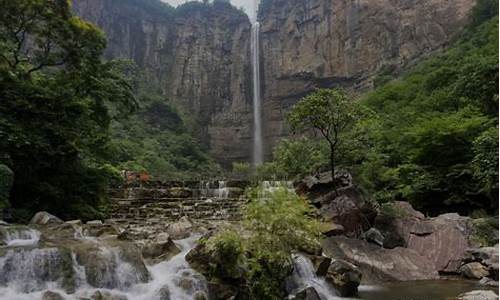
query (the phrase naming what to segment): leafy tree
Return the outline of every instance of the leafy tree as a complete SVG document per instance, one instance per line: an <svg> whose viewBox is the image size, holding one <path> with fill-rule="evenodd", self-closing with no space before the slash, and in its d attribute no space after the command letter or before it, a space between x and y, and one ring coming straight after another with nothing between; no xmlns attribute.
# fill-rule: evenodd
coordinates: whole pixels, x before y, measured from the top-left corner
<svg viewBox="0 0 500 300"><path fill-rule="evenodd" d="M24 0L16 1L0 0L0 98L2 102L0 109L0 157L2 162L10 167L15 174L11 197L12 206L27 217L35 210L48 210L63 217L74 217L93 218L100 214L99 207L104 204L105 184L110 176L101 168L102 160L98 157L106 151L109 139L108 127L113 117L112 111L117 113L132 110L135 104L131 86L123 75L121 66L113 62L103 62L100 57L106 46L105 35L97 27L72 15L69 1L59 0Z"/></svg>
<svg viewBox="0 0 500 300"><path fill-rule="evenodd" d="M202 240L201 245L206 253L210 256L208 268L205 273L210 280L220 280L233 283L238 282L242 284L239 299L284 299L285 295L284 283L286 278L293 270L293 262L291 254L295 251L306 251L311 252L319 247L319 239L322 225L310 216L312 212L310 207L305 200L285 189L280 189L274 192L267 192L261 189L253 189L248 192L248 196L251 200L244 208L244 217L242 223L233 225L230 229L223 230L207 240Z"/></svg>
<svg viewBox="0 0 500 300"><path fill-rule="evenodd" d="M315 92L307 96L294 106L288 117L288 121L294 131L299 130L314 130L320 133L322 137L326 140L329 146L329 161L332 177L334 179L335 168L337 161L338 151L343 140L342 137L346 131L354 126L361 116L361 111L351 98L350 99L344 91L336 89L320 89Z"/></svg>

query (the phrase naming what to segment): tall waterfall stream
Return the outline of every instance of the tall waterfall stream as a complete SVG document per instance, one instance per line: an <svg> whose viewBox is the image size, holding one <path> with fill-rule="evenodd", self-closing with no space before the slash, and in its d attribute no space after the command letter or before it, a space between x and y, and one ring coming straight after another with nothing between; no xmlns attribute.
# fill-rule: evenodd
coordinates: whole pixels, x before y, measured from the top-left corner
<svg viewBox="0 0 500 300"><path fill-rule="evenodd" d="M263 163L263 147L262 124L262 108L261 97L260 74L260 25L258 21L255 21L252 26L251 44L253 77L253 114L254 118L253 137L253 165L257 166Z"/></svg>

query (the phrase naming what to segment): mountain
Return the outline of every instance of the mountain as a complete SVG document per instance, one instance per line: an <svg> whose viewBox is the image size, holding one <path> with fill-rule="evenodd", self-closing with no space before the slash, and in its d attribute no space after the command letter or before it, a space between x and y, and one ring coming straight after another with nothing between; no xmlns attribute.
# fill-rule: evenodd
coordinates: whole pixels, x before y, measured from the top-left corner
<svg viewBox="0 0 500 300"><path fill-rule="evenodd" d="M274 145L278 139L289 134L283 118L289 108L303 96L318 87L343 86L355 92L370 90L381 76L394 76L423 57L447 47L454 37L467 23L475 0L420 0L416 1L386 0L266 0L261 3L258 19L261 24L261 79L263 103L263 122L266 158L270 158ZM74 0L74 9L78 15L99 25L108 35L107 57L132 59L145 73L148 80L158 85L165 96L177 106L190 125L193 132L216 160L226 167L235 161L250 161L253 125L252 102L252 81L250 53L251 24L246 15L223 0L218 0L213 3L190 2L174 8L155 0Z"/></svg>

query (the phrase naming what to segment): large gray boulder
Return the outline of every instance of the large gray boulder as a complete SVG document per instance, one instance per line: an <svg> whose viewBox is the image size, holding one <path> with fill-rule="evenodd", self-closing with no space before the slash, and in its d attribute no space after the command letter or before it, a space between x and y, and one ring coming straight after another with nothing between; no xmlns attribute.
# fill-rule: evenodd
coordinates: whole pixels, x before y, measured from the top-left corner
<svg viewBox="0 0 500 300"><path fill-rule="evenodd" d="M153 240L145 240L138 243L141 248L143 257L147 260L151 262L156 263L161 261L168 260L174 256L181 252L181 251L173 241L167 233L157 235Z"/></svg>
<svg viewBox="0 0 500 300"><path fill-rule="evenodd" d="M193 229L193 225L187 217L183 217L178 221L169 225L166 231L170 236L173 240L177 240L184 239L189 237Z"/></svg>
<svg viewBox="0 0 500 300"><path fill-rule="evenodd" d="M321 300L320 296L319 295L316 290L312 287L307 287L299 292L294 296L290 299L295 300Z"/></svg>
<svg viewBox="0 0 500 300"><path fill-rule="evenodd" d="M362 275L358 268L354 265L348 262L341 260L336 259L331 262L329 267L325 278L329 282L335 287L340 296L344 297L348 297L357 295L359 286L361 282Z"/></svg>
<svg viewBox="0 0 500 300"><path fill-rule="evenodd" d="M382 207L381 213L376 218L374 227L378 229L384 237L383 246L387 248L404 247L411 249L430 260L434 265L436 271L444 273L453 273L458 274L463 261L466 257L466 250L470 248L473 244L472 239L473 232L472 219L468 217L463 217L454 213L441 215L434 218L426 218L419 212L413 209L409 203L405 202L396 202Z"/></svg>
<svg viewBox="0 0 500 300"><path fill-rule="evenodd" d="M324 255L336 259L341 259L356 265L363 275L363 279L365 283L377 283L389 281L431 280L440 278L433 262L425 256L420 254L414 250L399 247L394 249L386 249L365 241L357 239L345 237L331 237L323 240L323 244Z"/></svg>
<svg viewBox="0 0 500 300"><path fill-rule="evenodd" d="M490 274L488 270L485 266L478 262L472 262L464 265L460 267L460 273L465 277L471 279L477 279L479 280L485 277L488 277Z"/></svg>
<svg viewBox="0 0 500 300"><path fill-rule="evenodd" d="M494 292L490 290L475 290L477 291L473 291L465 293L464 293L458 296L458 300L499 300L498 295Z"/></svg>
<svg viewBox="0 0 500 300"><path fill-rule="evenodd" d="M370 228L377 213L376 207L358 188L355 184L350 173L342 171L336 172L334 181L329 172L314 176L307 177L302 181L297 184L296 190L298 194L306 197L314 206L318 207L321 217L327 222L331 222L343 226L343 230L346 235L352 236L356 236Z"/></svg>
<svg viewBox="0 0 500 300"><path fill-rule="evenodd" d="M35 214L32 219L31 218L30 224L37 225L41 225L58 224L62 224L63 222L62 220L55 216L50 214L50 213L43 211Z"/></svg>

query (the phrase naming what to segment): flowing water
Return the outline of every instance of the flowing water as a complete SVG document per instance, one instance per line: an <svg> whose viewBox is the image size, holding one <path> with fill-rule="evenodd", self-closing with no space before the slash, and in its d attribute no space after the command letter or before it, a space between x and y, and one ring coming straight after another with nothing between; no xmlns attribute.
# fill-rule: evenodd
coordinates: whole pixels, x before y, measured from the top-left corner
<svg viewBox="0 0 500 300"><path fill-rule="evenodd" d="M21 246L36 245L40 238L40 232L36 230L28 228L15 228L11 229L7 229L5 232L5 236L3 242L8 246Z"/></svg>
<svg viewBox="0 0 500 300"><path fill-rule="evenodd" d="M433 300L454 299L460 294L474 290L483 290L492 289L478 284L478 282L463 280L445 280L417 281L390 283L378 285L360 285L358 297L352 298L344 298L338 297L335 291L324 279L317 276L312 263L308 257L297 253L294 257L294 271L287 284L294 294L308 287L313 287L318 293L322 300L390 300L403 300L407 299L422 300Z"/></svg>
<svg viewBox="0 0 500 300"><path fill-rule="evenodd" d="M4 246L7 253L0 258L0 300L26 300L41 299L43 293L48 290L55 291L67 299L74 299L89 298L97 291L104 293L108 292L114 295L123 296L131 300L161 300L165 299L190 300L194 298L197 293L208 294L207 285L204 278L189 267L184 256L193 248L199 237L194 235L188 239L177 241L178 246L182 249L180 253L169 260L147 267L150 279L146 283L141 277L141 273L129 263L123 260L115 248L105 246L98 241L85 241L91 243L98 243L99 272L93 278L89 277L84 266L79 263L75 254L62 251L57 248L37 248L22 246ZM75 281L76 291L70 294L66 293L63 288L68 277ZM68 262L72 272L67 273Z"/></svg>
<svg viewBox="0 0 500 300"><path fill-rule="evenodd" d="M253 109L254 121L253 144L253 165L257 166L263 163L263 148L262 125L261 91L260 82L260 25L258 21L255 21L252 26L251 43L252 58L253 78Z"/></svg>

